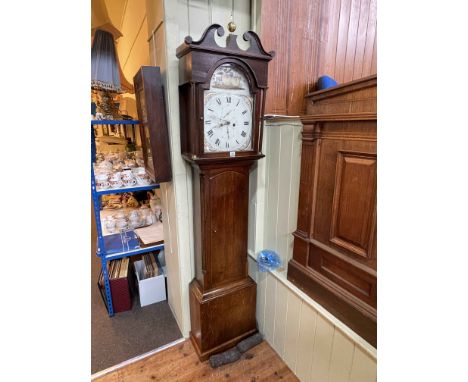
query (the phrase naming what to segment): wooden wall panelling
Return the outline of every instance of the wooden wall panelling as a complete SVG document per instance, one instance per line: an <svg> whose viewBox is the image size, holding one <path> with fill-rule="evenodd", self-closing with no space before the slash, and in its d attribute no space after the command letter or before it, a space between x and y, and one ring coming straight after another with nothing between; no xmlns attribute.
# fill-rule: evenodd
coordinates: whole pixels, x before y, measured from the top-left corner
<svg viewBox="0 0 468 382"><path fill-rule="evenodd" d="M210 0L210 6L212 10L210 24L217 23L221 25L226 29L227 24L230 22L230 14L232 7L232 0ZM225 39L226 35L216 40L218 43L222 40L225 47ZM230 12L226 12L227 9ZM216 38L218 38L215 33Z"/></svg>
<svg viewBox="0 0 468 382"><path fill-rule="evenodd" d="M275 320L273 342L273 346L277 353L282 357L284 356L285 328L286 328L287 301L288 294L285 286L282 282L277 282L276 291Z"/></svg>
<svg viewBox="0 0 468 382"><path fill-rule="evenodd" d="M339 83L343 83L345 76L345 65L346 53L348 41L349 26L351 11L351 6L352 0L342 0L341 2L339 24L337 47L336 55L335 60L335 72L334 79Z"/></svg>
<svg viewBox="0 0 468 382"><path fill-rule="evenodd" d="M200 39L203 32L207 26L211 24L211 18L212 14L210 11L210 0L188 0L188 10L187 8L189 25L188 34L195 40Z"/></svg>
<svg viewBox="0 0 468 382"><path fill-rule="evenodd" d="M371 69L371 73L377 73L377 45L376 40L377 42L377 37L375 36L373 51Z"/></svg>
<svg viewBox="0 0 468 382"><path fill-rule="evenodd" d="M314 167L312 161L308 160L308 158L315 157L316 151L316 146L310 142L306 142L303 146L302 150L301 165L299 197L298 204L305 207L298 210L298 215L297 230L306 234L310 229L311 217L311 205L310 201L312 196L312 187L305 187L306 184L310 184L314 178Z"/></svg>
<svg viewBox="0 0 468 382"><path fill-rule="evenodd" d="M292 233L297 229L298 215L299 187L301 167L300 167L302 152L302 146L301 142L302 134L302 124L292 126L291 134L293 136L291 157L288 160L291 166L289 170L291 174L291 178L288 189L289 208L287 212L288 225L286 233L288 253L286 257L288 261L292 258L294 239ZM279 215L279 219L283 219L283 216Z"/></svg>
<svg viewBox="0 0 468 382"><path fill-rule="evenodd" d="M349 382L375 382L377 376L376 361L367 354L356 345L355 348L350 375Z"/></svg>
<svg viewBox="0 0 468 382"><path fill-rule="evenodd" d="M295 230L297 223L297 206L299 195L298 187L300 178L301 136L302 125L298 119L287 122L266 122L267 130L265 146L269 159L266 163L265 188L265 205L269 206L262 211L265 225L269 229L265 229L263 247L277 251L285 266L292 254L293 239L291 233ZM278 216L282 216L281 220Z"/></svg>
<svg viewBox="0 0 468 382"><path fill-rule="evenodd" d="M364 54L365 47L367 35L367 29L369 17L370 0L361 0L361 6L359 18L359 23L357 31L356 42L355 56L354 60L352 80L356 79L361 78L362 74Z"/></svg>
<svg viewBox="0 0 468 382"><path fill-rule="evenodd" d="M343 369L347 369L349 364L349 344L347 338L354 346L354 354L349 372L352 381L375 382L376 368L375 355L368 344L330 314L323 313L320 309L314 307L314 302L285 279L281 272L265 273L257 271L257 320L260 331L268 342L277 349L279 344L284 343L282 358L301 381L321 380L332 382L334 376L341 377ZM284 144L285 140L289 141L292 134L294 144L301 146L301 137L302 125L289 126L289 122L266 121L264 148L267 155L264 161L265 197L264 248L270 248L270 244L275 245L280 235L279 223L288 220L288 215L295 214L300 217L302 211L298 209L298 205L291 202L288 209L280 208L280 200L276 193L281 193L281 199L293 199L292 194L296 193L298 201L299 195L299 176L304 167L300 167L298 158L311 155L311 146L307 146L305 153L290 149ZM271 182L281 178L280 169L284 161L291 163L297 172L296 182L286 186L286 181L272 184ZM277 325L284 308L276 305L285 298L274 295L282 292L285 285L287 293L286 314L284 319L284 340L278 337L283 331L278 329ZM342 347L341 343L345 343L345 356L341 355L335 347ZM365 111L368 109L352 106L353 110ZM316 336L320 338L321 345L315 346ZM337 339L334 338L334 332L339 333ZM291 224L289 234L294 231ZM330 135L330 142L335 139ZM282 241L278 240L279 249ZM276 189L273 193L271 185ZM341 333L346 339L339 337ZM299 155L293 160L293 155ZM343 149L349 149L346 145ZM333 167L333 173L337 169ZM316 323L320 322L316 329Z"/></svg>
<svg viewBox="0 0 468 382"><path fill-rule="evenodd" d="M267 274L264 272L258 272L258 276L256 281L257 283L257 300L256 315L258 328L261 333L265 333L265 314L266 296L266 292Z"/></svg>
<svg viewBox="0 0 468 382"><path fill-rule="evenodd" d="M333 338L335 330L334 326L320 315L317 315L315 338L313 350L312 372L310 382L319 382L328 381L329 369L333 343Z"/></svg>
<svg viewBox="0 0 468 382"><path fill-rule="evenodd" d="M284 128L279 128L280 136L281 148L279 152L280 161L279 159L278 177L280 183L278 193L277 226L276 236L277 240L276 248L282 259L284 265L286 265L289 258L289 235L290 237L289 227L290 223L289 218L279 218L279 216L288 216L291 201L289 196L290 194L289 188L292 181L293 174L291 171L293 152L293 135L291 132L289 126Z"/></svg>
<svg viewBox="0 0 468 382"><path fill-rule="evenodd" d="M265 338L273 347L274 339L275 311L276 309L276 290L277 282L276 278L269 276L271 277L267 277L265 291L265 296L266 294L264 313L265 318L264 331Z"/></svg>
<svg viewBox="0 0 468 382"><path fill-rule="evenodd" d="M268 152L270 157L268 163L268 173L269 175L267 181L267 204L277 206L279 205L279 191L281 184L281 177L278 176L278 170L280 167L281 141L281 131L277 128L269 128L267 145L268 143ZM270 228L266 231L264 247L275 250L277 249L277 237L278 215L277 207L272 209L266 209L265 214L265 220Z"/></svg>
<svg viewBox="0 0 468 382"><path fill-rule="evenodd" d="M260 36L264 47L266 51L274 50L276 54L275 59L271 61L269 65L268 82L269 86L266 98L265 113L283 114L287 114L288 71L284 69L289 67L290 54L289 47L290 35L291 33L289 20L290 0L272 0L270 1L262 1L261 18L261 32Z"/></svg>
<svg viewBox="0 0 468 382"><path fill-rule="evenodd" d="M303 289L315 300L376 347L376 267L377 263L376 248L376 166L377 162L376 121L376 75L366 78L323 91L315 92L308 97L310 115L303 116L304 125L302 162L309 173L301 181L301 194L299 210L307 210L308 218L299 214L298 227L295 236L293 260L289 263L288 278ZM309 156L304 155L313 143L316 152L308 152Z"/></svg>
<svg viewBox="0 0 468 382"><path fill-rule="evenodd" d="M297 345L297 351L296 368L294 371L301 381L309 381L311 376L312 368L312 362L315 356L314 349L316 334L316 324L318 315L315 310L308 305L302 302L299 318L299 331Z"/></svg>
<svg viewBox="0 0 468 382"><path fill-rule="evenodd" d="M320 313L307 302L288 287L287 281L282 281L274 274L255 271L257 282L258 287L257 296L257 316L260 332L264 334L265 338L301 381L347 381L349 377L351 382L375 382L376 370L376 358L345 331L341 331L334 323ZM286 299L286 308L283 306Z"/></svg>
<svg viewBox="0 0 468 382"><path fill-rule="evenodd" d="M332 350L329 368L329 381L338 382L348 382L349 375L350 375L355 347L354 343L337 329L336 328L333 340Z"/></svg>
<svg viewBox="0 0 468 382"><path fill-rule="evenodd" d="M327 1L323 1L321 9L320 30L321 37L317 57L318 64L317 71L317 76L324 75L335 76L335 67L338 38L341 0L331 0Z"/></svg>
<svg viewBox="0 0 468 382"><path fill-rule="evenodd" d="M349 21L347 38L346 51L344 63L344 77L349 81L353 79L355 58L356 49L358 32L360 16L360 13L362 2L361 0L352 0L351 3L350 17Z"/></svg>
<svg viewBox="0 0 468 382"><path fill-rule="evenodd" d="M237 41L240 48L247 49L250 44L242 39L242 34L246 31L251 30L251 20L240 16L246 15L250 15L250 0L237 0L233 2L232 0L208 0L209 8L211 11L211 18L205 26L215 23L217 23L224 27L226 32L224 36L218 37L215 33L215 41L222 46L226 46L226 38L229 32L227 30L227 25L231 20L231 10L234 3L233 19L237 26L235 33L239 35ZM197 2L199 0L190 0L190 5L193 2Z"/></svg>
<svg viewBox="0 0 468 382"><path fill-rule="evenodd" d="M298 354L299 329L300 325L300 317L302 302L298 296L289 292L287 294L287 311L285 323L285 331L284 352L283 359L293 372L296 372L296 366Z"/></svg>
<svg viewBox="0 0 468 382"><path fill-rule="evenodd" d="M332 219L330 227L330 241L341 248L368 259L372 257L372 239L374 235L376 203L376 154L337 151L337 165L335 181L335 190L332 209ZM356 220L364 223L361 225L355 225ZM340 213L343 209L347 213Z"/></svg>
<svg viewBox="0 0 468 382"><path fill-rule="evenodd" d="M277 55L271 64L269 75L269 90L267 94L266 113L295 115L303 114L305 110L304 95L314 90L316 81L319 76L328 75L342 83L365 77L376 73L376 0L272 0L262 2L261 21L261 38L267 48L275 50Z"/></svg>
<svg viewBox="0 0 468 382"><path fill-rule="evenodd" d="M374 45L376 48L377 42L376 34L377 12L377 0L371 0L369 7L369 14L367 27L366 40L363 59L363 65L362 70L361 77L365 77L369 75L377 73L376 68L372 68L372 57L374 50Z"/></svg>
<svg viewBox="0 0 468 382"><path fill-rule="evenodd" d="M298 115L303 113L305 109L305 104L304 95L312 90L317 76L316 69L316 60L319 42L320 10L320 0L298 0L290 3L290 11L289 22L290 26L289 45L289 52L290 58L288 66L283 68L288 71L287 102L287 113L290 115Z"/></svg>

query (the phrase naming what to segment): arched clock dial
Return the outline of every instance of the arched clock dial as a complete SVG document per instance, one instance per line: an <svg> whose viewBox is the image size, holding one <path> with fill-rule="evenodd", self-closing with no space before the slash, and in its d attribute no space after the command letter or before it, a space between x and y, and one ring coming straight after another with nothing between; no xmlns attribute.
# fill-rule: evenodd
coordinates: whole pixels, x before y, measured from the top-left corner
<svg viewBox="0 0 468 382"><path fill-rule="evenodd" d="M225 64L218 67L213 74L210 83L210 89L205 91L204 102L204 151L208 153L211 152L224 152L247 151L252 149L253 102L247 81L242 71L232 64Z"/></svg>

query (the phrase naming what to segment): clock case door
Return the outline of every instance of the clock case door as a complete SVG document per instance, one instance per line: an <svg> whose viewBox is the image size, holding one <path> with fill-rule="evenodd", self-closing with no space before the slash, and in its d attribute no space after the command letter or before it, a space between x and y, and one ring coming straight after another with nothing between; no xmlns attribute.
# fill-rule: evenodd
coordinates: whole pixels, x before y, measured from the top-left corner
<svg viewBox="0 0 468 382"><path fill-rule="evenodd" d="M264 156L261 152L263 124L262 116L264 111L265 93L267 88L268 70L268 63L274 56L274 52L266 53L261 45L259 38L254 32L246 32L243 37L251 43L250 48L244 51L237 46L237 35L231 34L227 36L225 48L218 46L214 39L215 31L221 37L224 33L223 27L213 23L205 32L199 41L193 42L189 36L185 38L185 42L177 50L177 56L179 60L179 76L180 80L179 91L181 130L181 149L183 157L190 161L229 160L242 159L258 159ZM252 149L248 151L236 151L234 159L229 151L204 153L204 91L210 89L210 82L213 74L217 68L224 64L232 64L242 71L248 81L253 101L252 130Z"/></svg>

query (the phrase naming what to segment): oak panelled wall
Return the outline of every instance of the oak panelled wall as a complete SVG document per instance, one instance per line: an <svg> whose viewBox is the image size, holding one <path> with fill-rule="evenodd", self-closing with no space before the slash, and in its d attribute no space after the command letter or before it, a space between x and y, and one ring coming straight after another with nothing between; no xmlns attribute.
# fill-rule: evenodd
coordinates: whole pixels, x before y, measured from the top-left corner
<svg viewBox="0 0 468 382"><path fill-rule="evenodd" d="M313 93L306 97L308 114L301 117L303 124L301 170L297 228L294 234L293 258L288 264L288 279L374 346L376 346L377 295L376 206L377 147L376 100L377 77L370 77Z"/></svg>
<svg viewBox="0 0 468 382"><path fill-rule="evenodd" d="M377 52L376 27L376 0L270 0L262 2L261 17L261 38L266 51L274 50L277 55L270 65L268 82L269 86L266 102L266 113L294 115L304 114L306 107L304 96L313 91L317 78L323 75L332 76L339 84L369 76L377 73L376 56Z"/></svg>

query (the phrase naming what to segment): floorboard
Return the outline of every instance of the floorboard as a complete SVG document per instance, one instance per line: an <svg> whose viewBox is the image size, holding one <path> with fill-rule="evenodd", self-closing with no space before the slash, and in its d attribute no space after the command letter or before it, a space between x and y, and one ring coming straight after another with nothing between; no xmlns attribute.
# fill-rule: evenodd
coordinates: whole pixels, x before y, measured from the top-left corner
<svg viewBox="0 0 468 382"><path fill-rule="evenodd" d="M276 353L265 341L243 354L241 359L234 363L222 366L216 369L212 369L208 362L200 362L189 340L165 350L93 380L93 382L122 382L163 381L167 382L176 381L180 382L199 381L244 381L248 382L271 381L299 381L292 372Z"/></svg>

